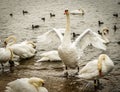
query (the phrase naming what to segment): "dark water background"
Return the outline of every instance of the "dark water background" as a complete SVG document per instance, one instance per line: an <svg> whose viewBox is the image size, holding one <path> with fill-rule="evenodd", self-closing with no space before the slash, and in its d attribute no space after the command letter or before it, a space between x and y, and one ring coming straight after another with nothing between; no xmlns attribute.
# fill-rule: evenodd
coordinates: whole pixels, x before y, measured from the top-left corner
<svg viewBox="0 0 120 92"><path fill-rule="evenodd" d="M80 59L86 62L87 62L99 56L99 54L104 53L108 54L114 62L115 64L115 69L107 76L101 79L101 81L104 87L100 92L120 92L120 45L116 43L116 41L120 41L120 17L117 18L112 15L117 12L120 16L120 6L118 3L120 0L0 0L0 39L5 40L3 39L11 35L15 35L17 38L18 42L26 40L24 39L29 39L36 40L36 37L49 30L50 30L55 27L56 28L63 28L65 27L66 19L64 14L63 14L65 9L73 10L81 8L85 11L85 15L83 16L76 15L74 16L71 15L71 31L73 32L80 33L84 30L88 28L89 28L95 31L101 30L104 26L107 26L110 30L110 35L109 40L110 38L111 43L107 45L107 50L103 52L103 51L93 48L87 48L85 51L85 55ZM46 62L36 63L35 61L39 59L40 59L39 54L44 51L38 51L37 55L33 58L26 60L21 61L20 65L16 67L15 72L13 73L6 72L5 74L0 73L0 92L4 92L5 87L7 83L18 78L25 77L30 77L34 76L43 78L46 82L45 86L49 91L50 92L82 92L83 90L86 92L94 92L93 90L93 86L91 81L87 81L73 78L68 79L58 76L63 74L63 64L60 62ZM32 24L36 25L40 25L40 28L33 30L32 29ZM98 26L98 20L103 21L105 25ZM26 10L30 13L23 16L22 11L22 10ZM114 32L113 27L116 24L118 28L116 32ZM50 13L54 13L55 17L50 18L49 12ZM45 22L44 22L40 19L44 17L46 18ZM13 13L13 17L10 17L9 13ZM89 85L89 87L85 88L86 85ZM0 45L2 48L2 42Z"/></svg>

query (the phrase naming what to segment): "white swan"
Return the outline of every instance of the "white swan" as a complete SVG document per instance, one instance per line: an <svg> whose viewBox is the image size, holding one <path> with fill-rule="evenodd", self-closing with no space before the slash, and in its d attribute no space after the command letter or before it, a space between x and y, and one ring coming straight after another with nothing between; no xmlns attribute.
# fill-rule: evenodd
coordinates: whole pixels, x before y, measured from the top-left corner
<svg viewBox="0 0 120 92"><path fill-rule="evenodd" d="M45 61L61 61L60 56L59 58L58 51L56 50L50 50L52 51L47 51L41 54L40 53L41 59L36 61L36 62ZM109 30L107 27L105 27L100 31L98 31L98 32L102 38L105 42L103 43L109 43L110 42L108 38ZM56 31L56 33L58 36L58 37L62 43L63 36L61 35L64 34L65 30L64 28L60 28L60 29L53 28L52 32L53 30L54 34ZM51 35L49 34L46 35L46 40L48 40L47 35ZM61 31L62 31L62 32L61 33ZM59 34L59 32L60 32L60 33ZM42 39L42 38L41 37L41 39ZM38 38L38 40L39 40L39 39Z"/></svg>
<svg viewBox="0 0 120 92"><path fill-rule="evenodd" d="M6 47L8 47L12 49L13 53L19 56L20 56L20 58L24 59L32 57L35 55L36 51L34 48L34 44L31 43L33 42L26 41L19 43L15 44L16 42L16 37L14 36L9 36L9 37L5 39L4 43L6 44ZM11 40L12 38L12 42L8 42Z"/></svg>
<svg viewBox="0 0 120 92"><path fill-rule="evenodd" d="M14 61L12 60L16 60L16 58L13 53L13 51L9 48L0 48L0 63L2 67L2 71L4 71L4 64L9 61L10 67L10 71L13 71L11 70L14 65ZM18 60L18 57L17 58Z"/></svg>
<svg viewBox="0 0 120 92"><path fill-rule="evenodd" d="M61 61L61 59L58 54L58 51L57 50L53 50L51 51L45 52L41 54L40 55L41 59L36 61L36 62L47 61Z"/></svg>
<svg viewBox="0 0 120 92"><path fill-rule="evenodd" d="M32 78L24 78L18 79L7 84L7 86L5 92L48 92L48 91L44 86L43 88L44 83L44 80L40 78L34 77L30 77Z"/></svg>
<svg viewBox="0 0 120 92"><path fill-rule="evenodd" d="M84 49L90 44L92 44L94 47L99 48L105 50L106 50L106 46L103 44L104 40L100 38L100 36L96 33L89 29L86 30L79 36L77 38L74 42L71 42L70 31L70 19L68 10L65 10L66 18L67 16L67 21L66 30L61 44L58 48L58 51L59 55L66 67L66 69L67 71L68 66L70 68L76 68L76 66L78 70L77 72L78 74L79 70L78 62L81 63L83 62L79 62L79 61ZM68 72L66 71L65 74L68 75Z"/></svg>
<svg viewBox="0 0 120 92"><path fill-rule="evenodd" d="M76 10L70 11L70 14L77 15L81 15L79 14L84 15L84 13L85 13L83 9L78 9Z"/></svg>
<svg viewBox="0 0 120 92"><path fill-rule="evenodd" d="M110 72L111 72L114 67L114 63L113 62L108 55L104 54L101 54L98 58L98 59L88 62L80 71L78 76L77 74L78 79L79 78L92 79L97 80L98 84L97 82L97 86L99 86L99 80L98 79L106 75Z"/></svg>

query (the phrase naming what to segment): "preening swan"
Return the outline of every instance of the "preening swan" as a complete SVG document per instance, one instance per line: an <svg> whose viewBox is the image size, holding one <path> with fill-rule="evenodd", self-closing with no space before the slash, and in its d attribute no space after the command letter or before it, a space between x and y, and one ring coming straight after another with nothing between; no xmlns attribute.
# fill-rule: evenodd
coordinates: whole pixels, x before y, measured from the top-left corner
<svg viewBox="0 0 120 92"><path fill-rule="evenodd" d="M44 86L43 88L44 82L44 80L40 78L34 77L30 77L32 78L24 78L18 79L7 84L5 92L48 92L48 91Z"/></svg>
<svg viewBox="0 0 120 92"><path fill-rule="evenodd" d="M81 15L79 14L84 15L84 10L82 9L78 9L76 10L70 11L70 14L77 15Z"/></svg>
<svg viewBox="0 0 120 92"><path fill-rule="evenodd" d="M19 57L24 59L32 57L35 55L36 51L34 48L35 46L33 45L35 44L30 41L26 41L19 43L15 44L16 42L16 37L14 36L9 36L9 37L5 39L4 43L6 44L6 47L8 47L12 49L13 53L19 56L21 56ZM8 42L11 40L12 38L12 42Z"/></svg>
<svg viewBox="0 0 120 92"><path fill-rule="evenodd" d="M58 54L58 51L57 50L53 50L51 51L45 52L41 54L40 55L41 59L36 61L36 62L45 61L61 61L61 59Z"/></svg>
<svg viewBox="0 0 120 92"><path fill-rule="evenodd" d="M80 36L78 36L74 42L71 42L70 31L70 18L68 10L65 10L66 18L67 16L67 21L66 30L61 44L58 48L58 53L64 64L65 64L66 69L67 71L68 67L71 68L76 68L78 69L77 73L79 72L79 68L78 63L82 63L83 62L79 62L79 61L84 49L90 44L92 44L94 47L99 48L105 50L106 50L106 46L103 44L104 40L100 38L100 36L96 33L89 29L85 30ZM68 75L68 72L66 71L65 74Z"/></svg>
<svg viewBox="0 0 120 92"><path fill-rule="evenodd" d="M95 80L94 82L96 83L96 81L96 79L98 83L96 84L98 85L94 84L97 86L99 86L99 78L100 78L106 75L110 72L111 72L114 67L114 63L113 62L108 55L104 54L100 54L102 55L99 55L98 59L88 62L80 71L78 76L77 74L78 79L79 78L91 79Z"/></svg>

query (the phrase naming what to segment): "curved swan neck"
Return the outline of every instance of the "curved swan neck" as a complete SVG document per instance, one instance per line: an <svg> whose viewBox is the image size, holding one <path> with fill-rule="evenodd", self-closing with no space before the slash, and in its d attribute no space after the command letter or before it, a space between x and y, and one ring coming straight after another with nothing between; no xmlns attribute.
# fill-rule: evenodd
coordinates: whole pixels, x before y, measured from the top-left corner
<svg viewBox="0 0 120 92"><path fill-rule="evenodd" d="M105 60L106 56L107 55L103 54L99 56L98 59L98 66L99 76L102 76L102 62Z"/></svg>
<svg viewBox="0 0 120 92"><path fill-rule="evenodd" d="M12 50L9 48L7 49L10 51L11 55L10 60L14 59L13 58L13 54L14 55Z"/></svg>
<svg viewBox="0 0 120 92"><path fill-rule="evenodd" d="M4 43L8 46L10 46L16 43L16 37L14 36L9 36L9 37L5 39ZM12 38L12 42L9 43L9 42Z"/></svg>

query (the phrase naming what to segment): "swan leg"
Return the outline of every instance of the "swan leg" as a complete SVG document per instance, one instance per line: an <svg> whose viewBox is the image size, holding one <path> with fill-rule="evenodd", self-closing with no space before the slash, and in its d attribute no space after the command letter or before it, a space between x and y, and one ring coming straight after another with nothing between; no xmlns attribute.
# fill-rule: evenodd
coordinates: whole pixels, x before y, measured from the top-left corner
<svg viewBox="0 0 120 92"><path fill-rule="evenodd" d="M96 92L98 86L97 85L97 80L95 78L94 83L94 88Z"/></svg>
<svg viewBox="0 0 120 92"><path fill-rule="evenodd" d="M67 76L69 75L67 69L68 71L68 67L66 65L65 68L65 74L64 72L65 77L69 77Z"/></svg>
<svg viewBox="0 0 120 92"><path fill-rule="evenodd" d="M1 64L2 68L2 72L4 72L4 66L2 62Z"/></svg>
<svg viewBox="0 0 120 92"><path fill-rule="evenodd" d="M79 73L79 69L80 71L79 66L77 66L77 70L76 75L80 74Z"/></svg>
<svg viewBox="0 0 120 92"><path fill-rule="evenodd" d="M13 72L14 72L14 66L15 66L13 61L10 60L9 62L10 66L10 71Z"/></svg>
<svg viewBox="0 0 120 92"><path fill-rule="evenodd" d="M100 82L98 78L97 80L97 87L100 91L101 90L104 88L102 84Z"/></svg>

